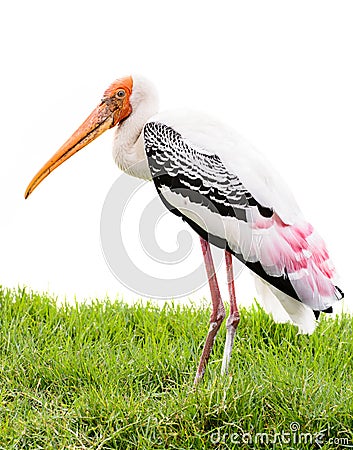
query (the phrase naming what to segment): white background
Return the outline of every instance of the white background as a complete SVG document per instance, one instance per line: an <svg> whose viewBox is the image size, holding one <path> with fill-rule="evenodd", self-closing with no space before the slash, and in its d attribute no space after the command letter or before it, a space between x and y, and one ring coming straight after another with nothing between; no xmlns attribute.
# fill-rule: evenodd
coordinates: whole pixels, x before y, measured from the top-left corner
<svg viewBox="0 0 353 450"><path fill-rule="evenodd" d="M88 297L123 294L126 300L134 299L134 294L120 285L107 268L100 248L99 225L101 209L108 190L120 173L111 158L112 130L106 133L58 169L25 201L22 194L32 177L98 103L104 90L114 78L138 72L152 79L159 90L162 109L185 106L208 112L228 122L267 156L288 182L305 214L324 237L340 273L348 304L350 300L352 191L353 107L353 5L351 1L190 1L73 1L47 2L34 0L7 2L0 13L1 53L1 125L0 180L1 186L0 283L6 286L26 285L37 290L46 290L71 300L76 293L78 300ZM245 302L252 298L253 292L246 278L240 286L240 301ZM193 294L195 301L208 292L204 290ZM162 241L173 234L168 220L168 232Z"/></svg>

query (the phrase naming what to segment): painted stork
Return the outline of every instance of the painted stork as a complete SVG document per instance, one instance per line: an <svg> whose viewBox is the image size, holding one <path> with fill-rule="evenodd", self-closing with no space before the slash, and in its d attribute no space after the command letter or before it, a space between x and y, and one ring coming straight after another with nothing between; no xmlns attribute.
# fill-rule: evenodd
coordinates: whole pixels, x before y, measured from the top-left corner
<svg viewBox="0 0 353 450"><path fill-rule="evenodd" d="M32 179L25 193L25 199L57 167L108 129L115 127L113 157L119 168L133 176L153 181L161 200L168 209L188 223L199 234L212 300L212 310L209 329L195 378L195 384L203 377L216 335L226 315L216 276L210 244L224 249L230 302L230 312L226 322L226 340L222 365L222 374L227 372L239 316L233 281L232 254L254 273L256 287L266 310L279 320L284 317L296 324L300 333L313 333L320 311L332 313L332 305L343 297L343 292L335 284L335 270L322 239L304 217L291 193L279 176L270 166L263 156L230 128L205 115L185 110L158 113L158 97L154 86L143 77L130 76L115 80L105 92L100 103L77 130Z"/></svg>

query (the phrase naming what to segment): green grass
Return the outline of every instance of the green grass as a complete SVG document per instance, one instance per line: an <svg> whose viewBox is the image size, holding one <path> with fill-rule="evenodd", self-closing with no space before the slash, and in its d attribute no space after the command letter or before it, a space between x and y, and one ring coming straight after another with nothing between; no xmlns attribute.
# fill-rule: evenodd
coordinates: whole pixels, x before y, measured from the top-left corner
<svg viewBox="0 0 353 450"><path fill-rule="evenodd" d="M278 325L258 307L243 310L231 362L231 377L220 378L220 369L225 331L223 326L218 337L204 381L197 389L193 389L192 383L208 325L209 310L166 304L161 310L151 304L130 306L118 301L97 301L92 304L58 307L52 298L25 290L0 290L0 449L146 449L267 448L321 448L310 443L311 436L299 433L322 433L322 448L345 448L337 444L337 439L347 438L352 446L353 436L353 343L352 336L353 318L347 315L340 318L323 320L313 336L297 336L295 327L287 324ZM282 434L275 444L270 443L276 433ZM295 433L293 422L300 424L300 430Z"/></svg>

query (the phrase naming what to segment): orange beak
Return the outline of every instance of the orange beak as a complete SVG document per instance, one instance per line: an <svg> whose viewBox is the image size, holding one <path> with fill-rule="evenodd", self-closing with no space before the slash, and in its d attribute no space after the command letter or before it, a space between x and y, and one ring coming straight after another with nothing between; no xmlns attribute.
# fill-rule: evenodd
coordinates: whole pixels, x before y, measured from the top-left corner
<svg viewBox="0 0 353 450"><path fill-rule="evenodd" d="M115 81L105 92L102 100L99 106L97 106L82 124L64 144L37 173L29 184L25 192L26 199L40 183L54 170L73 155L86 146L107 130L115 126L122 120L130 115L131 111L131 107L129 101L132 89L132 77L127 77Z"/></svg>

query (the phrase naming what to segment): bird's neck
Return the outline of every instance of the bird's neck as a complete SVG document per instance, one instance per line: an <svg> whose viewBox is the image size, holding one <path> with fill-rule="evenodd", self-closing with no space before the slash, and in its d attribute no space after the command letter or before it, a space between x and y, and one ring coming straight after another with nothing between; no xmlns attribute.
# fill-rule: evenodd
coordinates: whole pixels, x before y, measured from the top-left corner
<svg viewBox="0 0 353 450"><path fill-rule="evenodd" d="M150 117L157 113L158 109L158 100L151 96L139 100L137 105L133 105L135 99L132 98L132 105L133 111L129 117L117 127L115 134L113 145L113 156L116 163L120 169L132 176L144 179L151 179L151 176L144 148L144 140L142 131L144 126Z"/></svg>

